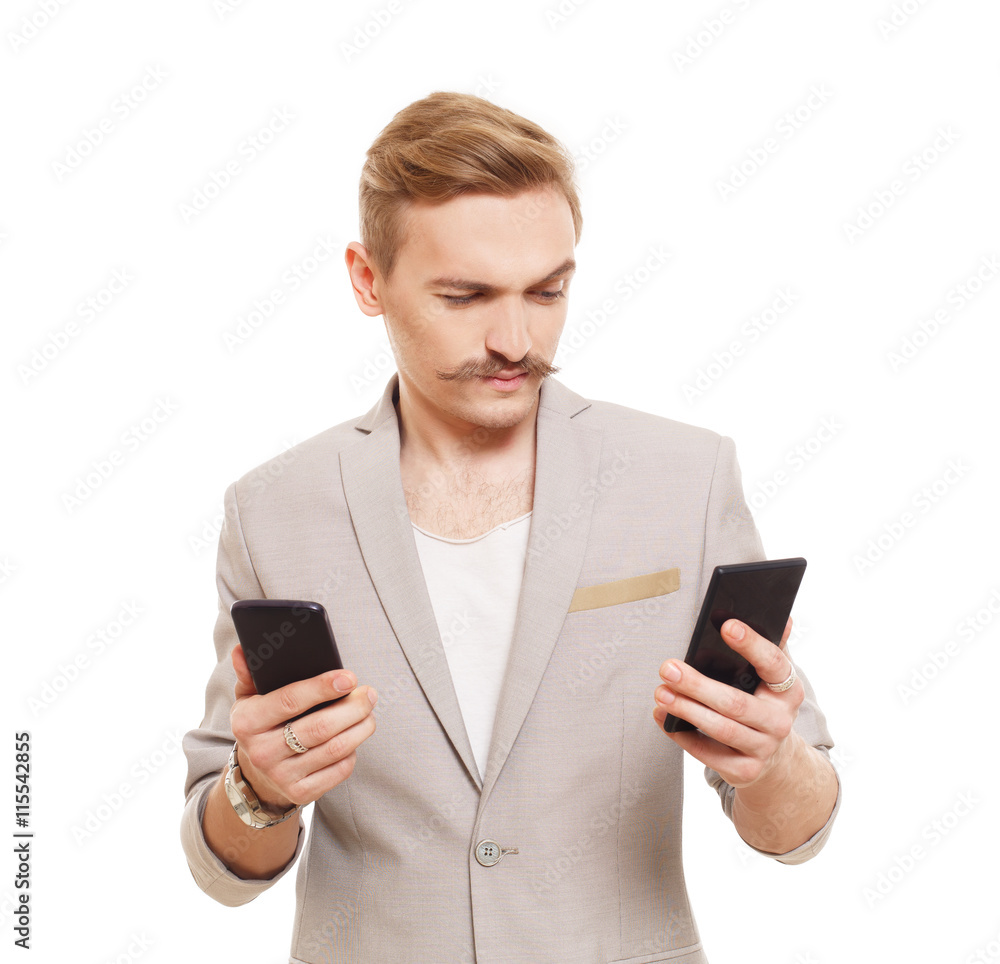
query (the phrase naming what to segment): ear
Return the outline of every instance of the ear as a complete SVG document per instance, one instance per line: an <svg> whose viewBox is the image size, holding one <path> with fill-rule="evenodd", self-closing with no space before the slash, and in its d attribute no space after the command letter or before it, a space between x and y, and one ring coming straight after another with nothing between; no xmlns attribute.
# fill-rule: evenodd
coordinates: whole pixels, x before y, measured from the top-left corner
<svg viewBox="0 0 1000 964"><path fill-rule="evenodd" d="M345 252L345 258L353 291L358 305L362 312L369 316L374 317L384 314L384 307L378 290L382 285L382 280L376 269L372 264L367 249L360 242L350 242Z"/></svg>

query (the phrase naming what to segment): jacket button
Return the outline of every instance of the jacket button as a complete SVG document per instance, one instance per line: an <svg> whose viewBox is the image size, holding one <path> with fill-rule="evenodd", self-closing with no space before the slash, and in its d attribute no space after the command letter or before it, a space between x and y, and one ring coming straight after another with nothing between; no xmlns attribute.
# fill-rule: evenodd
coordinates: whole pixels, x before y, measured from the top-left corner
<svg viewBox="0 0 1000 964"><path fill-rule="evenodd" d="M484 839L479 842L476 847L475 854L476 859L479 864L485 867L490 867L496 864L508 853L518 853L517 848L503 848L495 841L488 839Z"/></svg>

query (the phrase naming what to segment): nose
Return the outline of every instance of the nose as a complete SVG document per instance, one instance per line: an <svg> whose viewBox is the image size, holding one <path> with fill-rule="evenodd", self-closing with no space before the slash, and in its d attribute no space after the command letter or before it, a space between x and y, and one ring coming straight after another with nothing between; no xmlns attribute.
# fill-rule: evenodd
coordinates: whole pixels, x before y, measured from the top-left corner
<svg viewBox="0 0 1000 964"><path fill-rule="evenodd" d="M503 356L513 363L520 362L528 353L532 346L532 341L528 328L528 318L525 306L516 302L498 304L489 324L486 336L485 347L490 351Z"/></svg>

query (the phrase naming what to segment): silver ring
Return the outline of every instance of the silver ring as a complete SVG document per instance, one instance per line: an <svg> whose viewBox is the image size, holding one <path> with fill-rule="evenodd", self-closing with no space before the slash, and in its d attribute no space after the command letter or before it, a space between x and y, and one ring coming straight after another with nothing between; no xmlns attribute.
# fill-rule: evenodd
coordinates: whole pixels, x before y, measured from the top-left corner
<svg viewBox="0 0 1000 964"><path fill-rule="evenodd" d="M797 680L797 678L794 666L791 666L789 675L787 679L781 683L775 684L765 681L768 688L773 692L779 693L784 692L791 688Z"/></svg>
<svg viewBox="0 0 1000 964"><path fill-rule="evenodd" d="M286 723L283 733L286 744L296 753L306 753L308 748L302 745L296 736L292 728L290 723Z"/></svg>

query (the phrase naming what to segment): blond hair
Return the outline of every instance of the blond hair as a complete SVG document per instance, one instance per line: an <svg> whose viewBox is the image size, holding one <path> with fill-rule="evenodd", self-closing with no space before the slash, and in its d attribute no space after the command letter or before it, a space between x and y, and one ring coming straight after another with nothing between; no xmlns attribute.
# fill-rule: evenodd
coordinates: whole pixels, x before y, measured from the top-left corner
<svg viewBox="0 0 1000 964"><path fill-rule="evenodd" d="M571 211L578 243L582 229L582 216L574 179L574 161L566 149L540 126L483 98L468 94L438 91L401 109L378 135L368 151L360 180L359 203L361 239L374 265L388 280L404 239L406 208L416 200L440 203L468 192L510 197L527 190L553 185L565 196Z"/></svg>

